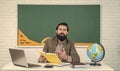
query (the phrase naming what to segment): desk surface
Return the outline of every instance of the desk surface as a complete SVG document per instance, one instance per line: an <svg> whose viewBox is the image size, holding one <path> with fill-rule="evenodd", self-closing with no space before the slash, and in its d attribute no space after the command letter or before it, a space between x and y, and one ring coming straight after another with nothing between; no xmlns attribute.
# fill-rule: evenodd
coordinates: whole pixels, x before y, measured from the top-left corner
<svg viewBox="0 0 120 71"><path fill-rule="evenodd" d="M10 62L11 63L9 63L2 68L1 70L4 71L49 71L47 70L52 71L114 71L112 68L104 64L101 65L103 66L91 66L88 64L84 65L80 65L82 66L78 68L72 68L72 65L68 65L60 67L56 66L55 66L52 68L45 68L43 67L47 64L39 63L41 66L42 67L36 67L28 68L16 66L14 65Z"/></svg>

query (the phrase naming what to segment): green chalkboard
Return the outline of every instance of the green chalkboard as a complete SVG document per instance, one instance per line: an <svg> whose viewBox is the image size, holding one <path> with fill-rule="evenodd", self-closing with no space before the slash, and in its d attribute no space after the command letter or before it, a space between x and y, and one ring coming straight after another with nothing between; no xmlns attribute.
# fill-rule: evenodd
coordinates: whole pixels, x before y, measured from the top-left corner
<svg viewBox="0 0 120 71"><path fill-rule="evenodd" d="M42 39L46 37L51 37L55 36L55 29L57 24L62 22L66 22L69 26L70 30L68 36L68 38L73 40L77 43L88 43L95 42L99 43L100 41L100 5L27 5L19 4L18 7L18 29L19 29L30 39L39 42L41 42Z"/></svg>

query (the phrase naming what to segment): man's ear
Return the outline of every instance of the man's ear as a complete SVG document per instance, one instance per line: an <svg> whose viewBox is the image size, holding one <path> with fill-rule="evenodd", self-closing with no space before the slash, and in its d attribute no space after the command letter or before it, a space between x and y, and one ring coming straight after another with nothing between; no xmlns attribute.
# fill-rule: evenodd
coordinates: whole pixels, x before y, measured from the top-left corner
<svg viewBox="0 0 120 71"><path fill-rule="evenodd" d="M68 36L68 31L67 34Z"/></svg>
<svg viewBox="0 0 120 71"><path fill-rule="evenodd" d="M69 33L68 31L67 34Z"/></svg>
<svg viewBox="0 0 120 71"><path fill-rule="evenodd" d="M54 32L57 33L57 30Z"/></svg>

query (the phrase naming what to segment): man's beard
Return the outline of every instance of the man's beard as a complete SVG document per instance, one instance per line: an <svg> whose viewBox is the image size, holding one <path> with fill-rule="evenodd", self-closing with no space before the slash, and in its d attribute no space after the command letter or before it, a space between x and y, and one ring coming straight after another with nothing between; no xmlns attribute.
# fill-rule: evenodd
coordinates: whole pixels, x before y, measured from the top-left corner
<svg viewBox="0 0 120 71"><path fill-rule="evenodd" d="M60 34L56 34L57 38L61 41L64 41L67 37L65 34L61 33Z"/></svg>

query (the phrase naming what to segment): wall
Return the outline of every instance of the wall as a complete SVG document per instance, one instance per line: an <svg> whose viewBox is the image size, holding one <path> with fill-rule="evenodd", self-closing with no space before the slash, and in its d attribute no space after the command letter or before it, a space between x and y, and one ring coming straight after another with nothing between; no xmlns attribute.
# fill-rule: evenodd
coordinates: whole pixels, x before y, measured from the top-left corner
<svg viewBox="0 0 120 71"><path fill-rule="evenodd" d="M15 48L17 43L17 4L77 4L81 5L90 4L100 4L101 6L101 38L101 42L104 46L106 51L106 54L104 60L102 62L110 66L116 70L114 71L119 71L120 69L120 60L119 62L120 54L120 48L119 50L120 44L120 13L119 15L120 9L120 0L0 0L0 68L6 64L11 61L10 56L8 50L8 48ZM33 60L37 61L38 54L37 51L43 49L41 48L21 48L25 50L27 57L27 58L30 62L33 58L34 55L36 59ZM86 54L86 48L82 48L78 49L77 47L77 49L81 56L82 61L89 61L87 57L88 56L84 57L82 56Z"/></svg>

